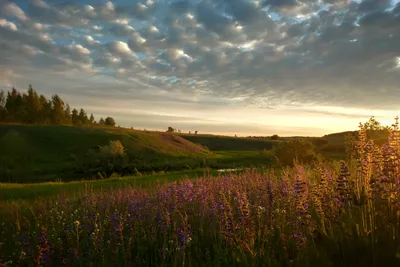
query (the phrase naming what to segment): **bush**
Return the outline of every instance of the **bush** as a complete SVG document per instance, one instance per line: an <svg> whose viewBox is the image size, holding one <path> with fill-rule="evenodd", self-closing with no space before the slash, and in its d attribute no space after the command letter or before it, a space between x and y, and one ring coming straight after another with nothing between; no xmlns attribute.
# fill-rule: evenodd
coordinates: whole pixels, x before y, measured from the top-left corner
<svg viewBox="0 0 400 267"><path fill-rule="evenodd" d="M271 140L278 140L279 138L280 137L276 134L275 134L271 136Z"/></svg>
<svg viewBox="0 0 400 267"><path fill-rule="evenodd" d="M315 151L315 146L310 142L303 139L297 138L295 139L291 139L281 143L279 146L275 147L273 152L277 159L280 164L288 166L293 166L295 162L306 164L308 164L319 159Z"/></svg>
<svg viewBox="0 0 400 267"><path fill-rule="evenodd" d="M107 177L113 173L121 174L129 163L129 159L122 144L119 140L114 141L110 141L108 145L98 147L98 151L94 150L89 150L86 156L78 162L78 174L83 175L95 176L96 178L101 179ZM101 172L101 176L97 175Z"/></svg>
<svg viewBox="0 0 400 267"><path fill-rule="evenodd" d="M115 140L117 141L110 141L108 145L100 147L100 156L104 158L112 158L121 157L125 155L125 150L122 144L119 140Z"/></svg>

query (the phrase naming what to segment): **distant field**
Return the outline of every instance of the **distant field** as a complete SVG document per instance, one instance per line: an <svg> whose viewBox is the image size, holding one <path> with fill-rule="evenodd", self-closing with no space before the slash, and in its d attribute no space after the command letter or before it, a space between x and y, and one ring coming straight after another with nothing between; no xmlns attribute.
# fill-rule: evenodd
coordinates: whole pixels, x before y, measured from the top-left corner
<svg viewBox="0 0 400 267"><path fill-rule="evenodd" d="M182 137L196 144L200 144L207 147L213 151L225 151L232 150L241 151L262 150L266 149L267 150L271 149L281 141L276 141L268 139L262 139L244 138L225 136L212 135L178 134Z"/></svg>

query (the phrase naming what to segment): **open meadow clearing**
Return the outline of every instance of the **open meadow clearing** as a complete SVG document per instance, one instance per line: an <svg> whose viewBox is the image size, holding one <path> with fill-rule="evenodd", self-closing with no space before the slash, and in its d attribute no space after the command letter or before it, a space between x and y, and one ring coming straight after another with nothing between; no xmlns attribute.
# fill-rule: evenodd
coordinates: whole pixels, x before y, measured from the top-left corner
<svg viewBox="0 0 400 267"><path fill-rule="evenodd" d="M170 183L156 185L150 190L133 186L121 187L102 192L88 187L75 196L61 194L54 198L42 198L31 202L21 201L1 201L0 261L6 266L400 266L400 139L397 123L390 133L388 143L381 147L368 140L366 130L361 127L352 160L338 164L331 163L324 166L295 164L294 168L286 168L277 174L270 168L263 172L249 170L236 174L230 173L217 176L208 175L192 180L185 179Z"/></svg>
<svg viewBox="0 0 400 267"><path fill-rule="evenodd" d="M400 74L400 0L0 0L0 267L289 267L400 267L400 126L399 122Z"/></svg>

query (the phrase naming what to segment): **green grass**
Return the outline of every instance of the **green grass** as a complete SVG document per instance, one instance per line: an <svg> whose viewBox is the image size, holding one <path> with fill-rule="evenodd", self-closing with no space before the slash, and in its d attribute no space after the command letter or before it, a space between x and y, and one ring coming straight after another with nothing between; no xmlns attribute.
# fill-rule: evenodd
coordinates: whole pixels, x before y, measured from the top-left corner
<svg viewBox="0 0 400 267"><path fill-rule="evenodd" d="M199 161L199 158L208 157L211 153L198 146L180 137L164 133L145 132L114 128L96 128L61 126L6 125L0 125L0 177L0 181L17 181L30 182L35 180L46 181L53 180L58 177L65 179L74 178L74 174L77 164L85 160L89 151L96 149L101 145L105 145L111 140L120 140L132 160L139 168L152 170L147 165L155 165L162 169L167 169L170 162L176 163L181 161L183 165L190 163L190 158Z"/></svg>
<svg viewBox="0 0 400 267"><path fill-rule="evenodd" d="M211 175L218 175L218 170L197 169L199 170L180 171L171 173L162 173L150 175L145 175L138 177L119 177L100 180L91 180L67 182L47 182L30 184L0 183L0 201L32 201L40 198L43 199L54 197L58 197L63 194L69 196L78 195L89 187L96 191L109 190L128 187L132 186L137 188L150 189L154 187L158 184L170 183L176 181L184 179L194 179L199 177L203 177L207 173ZM241 172L240 170L231 172L237 173Z"/></svg>
<svg viewBox="0 0 400 267"><path fill-rule="evenodd" d="M86 162L93 160L93 155L89 151L95 151L100 146L106 145L110 140L120 140L126 151L131 169L135 168L143 173L152 173L152 171L179 171L209 167L214 169L221 168L231 168L264 165L271 165L271 155L262 155L258 146L259 142L252 142L250 147L254 151L244 151L245 145L238 145L238 151L233 150L237 142L246 144L249 140L237 138L226 138L218 137L218 139L225 140L231 139L236 141L231 142L226 151L220 151L212 152L177 135L163 132L153 132L132 130L123 128L105 128L35 125L0 125L0 182L17 182L30 183L54 181L60 179L64 181L70 181L82 179L94 178L99 172ZM130 175L130 173L120 173L124 175Z"/></svg>
<svg viewBox="0 0 400 267"><path fill-rule="evenodd" d="M113 128L31 125L8 125L0 125L0 182L38 183L61 180L68 181L96 178L105 164L98 166L93 166L94 154L88 152L97 150L99 146L105 145L112 140L120 140L126 151L129 160L126 164L128 170L117 171L121 176L131 176L134 168L144 174L162 171L184 171L208 167L212 169L269 166L274 165L274 158L270 149L286 138L278 140L247 138L238 138L226 136L206 135L190 135L159 132L140 131L117 127ZM344 159L344 133L320 138L310 138L312 142L316 144L317 151L327 158ZM116 171L109 170L103 177L107 177ZM205 146L211 150L206 150Z"/></svg>

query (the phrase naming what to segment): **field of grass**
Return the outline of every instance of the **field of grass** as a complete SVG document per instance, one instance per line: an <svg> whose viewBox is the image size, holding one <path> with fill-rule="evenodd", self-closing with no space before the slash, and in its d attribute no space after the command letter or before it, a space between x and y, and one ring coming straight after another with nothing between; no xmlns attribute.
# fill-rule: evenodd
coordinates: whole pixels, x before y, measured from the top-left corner
<svg viewBox="0 0 400 267"><path fill-rule="evenodd" d="M35 125L17 125L7 124L0 127L0 182L25 182L23 183L58 181L68 181L109 177L114 173L124 176L132 176L138 172L150 174L154 171L182 171L203 168L210 168L214 169L271 166L275 161L270 149L287 139L273 140L266 138L239 138L224 136L175 134L160 132L139 131L123 128L55 126ZM345 158L345 134L336 134L318 138L307 138L316 145L317 152L321 153L324 157L336 160ZM107 145L109 141L119 140L125 149L126 157L123 162L99 162L97 154L100 146Z"/></svg>
<svg viewBox="0 0 400 267"><path fill-rule="evenodd" d="M109 141L120 140L125 150L128 158L117 171L109 170L108 175L114 172L128 176L134 175L133 170L145 173L165 171L179 171L209 167L214 169L221 168L247 167L253 165L270 165L272 159L271 155L265 154L261 155L258 150L237 152L232 150L212 152L177 135L159 132L148 132L119 128L103 128L59 126L19 125L0 125L0 182L23 182L28 183L61 180L68 181L86 178L96 178L101 169L96 162L96 152L100 146L107 145Z"/></svg>
<svg viewBox="0 0 400 267"><path fill-rule="evenodd" d="M126 186L115 186L115 179L94 182L85 188L73 188L78 182L63 185L65 189L69 186L72 193L23 201L0 201L0 265L11 266L297 266L355 266L400 266L400 132L397 124L392 132L388 143L381 147L366 139L366 131L360 131L353 159L339 164L313 165L299 165L276 172L272 169L261 172L253 170L219 176L204 175L197 179L179 180L179 176L147 177L142 181L151 181L151 190L147 190L145 183L140 189L140 177L135 183L128 179L117 180ZM4 185L2 192L20 187L29 191L31 186L21 185ZM153 183L157 180L167 180L171 183ZM52 185L48 184L44 191L49 192ZM98 187L109 188L114 190L100 190ZM193 177L202 173L188 173Z"/></svg>
<svg viewBox="0 0 400 267"><path fill-rule="evenodd" d="M224 172L237 173L242 171L240 169L236 171L228 170L212 170L200 169L198 170L179 171L170 173L161 173L149 175L145 175L138 177L115 177L102 180L92 180L65 182L47 182L30 184L0 183L0 204L3 201L31 201L41 199L68 195L69 197L76 196L82 196L88 188L94 191L106 191L121 188L131 187L145 189L151 189L161 184L165 184L184 179L194 179L208 175L212 175L216 176Z"/></svg>

